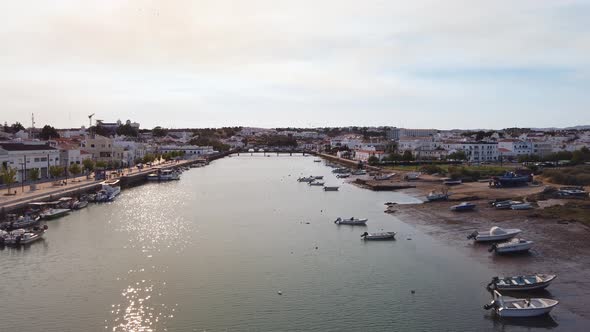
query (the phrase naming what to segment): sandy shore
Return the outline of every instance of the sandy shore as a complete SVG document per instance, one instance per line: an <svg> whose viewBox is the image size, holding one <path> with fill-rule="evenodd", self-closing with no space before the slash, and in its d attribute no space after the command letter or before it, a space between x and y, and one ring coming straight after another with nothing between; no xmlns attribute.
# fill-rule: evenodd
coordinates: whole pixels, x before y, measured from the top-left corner
<svg viewBox="0 0 590 332"><path fill-rule="evenodd" d="M421 204L393 205L390 209L392 215L426 233L460 249L497 272L498 275L516 275L526 273L553 273L558 275L558 279L550 286L548 295L561 301L560 307L586 319L590 319L590 230L585 224L552 218L539 218L535 210L522 211L504 210L496 210L489 204L489 200L508 198L524 197L537 194L543 190L544 186L498 189L488 188L487 183L469 183L453 187L449 191L453 193L454 201L440 202L432 202ZM534 248L529 254L509 257L496 256L488 252L489 245L474 244L465 237L475 230L486 230L495 225L508 228L519 228L523 230L522 237L536 242ZM402 190L407 194L423 199L428 192L440 188L440 180L429 178L413 182L417 188ZM450 206L455 205L462 198L470 198L477 206L476 211L459 213L450 211ZM564 204L563 200L551 200L553 204Z"/></svg>

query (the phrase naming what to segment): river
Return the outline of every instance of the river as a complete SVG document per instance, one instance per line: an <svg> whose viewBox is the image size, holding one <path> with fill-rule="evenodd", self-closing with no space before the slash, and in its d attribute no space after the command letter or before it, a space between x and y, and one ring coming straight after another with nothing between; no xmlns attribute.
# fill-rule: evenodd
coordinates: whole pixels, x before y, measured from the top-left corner
<svg viewBox="0 0 590 332"><path fill-rule="evenodd" d="M248 155L217 160L208 166L184 172L179 182L153 183L125 190L113 203L91 206L50 223L44 240L20 249L6 248L0 251L0 330L7 331L482 331L490 330L519 331L535 327L537 323L500 322L481 307L491 299L483 287L495 273L453 247L448 246L383 212L385 202L412 203L415 198L394 192L374 192L361 189L337 179L323 163L314 163L312 157ZM297 177L311 174L325 176L326 185L340 184L340 192L328 192L296 181ZM359 236L365 231L397 231L397 241L364 243ZM340 216L369 217L367 228L335 225L333 220ZM556 320L544 321L541 327L557 327Z"/></svg>

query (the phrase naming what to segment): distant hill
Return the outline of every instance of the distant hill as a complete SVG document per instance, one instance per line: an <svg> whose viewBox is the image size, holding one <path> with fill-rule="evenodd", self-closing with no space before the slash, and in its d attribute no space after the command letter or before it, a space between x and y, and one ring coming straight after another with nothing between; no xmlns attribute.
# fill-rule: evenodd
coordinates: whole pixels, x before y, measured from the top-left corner
<svg viewBox="0 0 590 332"><path fill-rule="evenodd" d="M540 131L546 131L565 130L590 130L590 125L581 125L577 126L561 128L554 127L546 128L531 128L531 130Z"/></svg>

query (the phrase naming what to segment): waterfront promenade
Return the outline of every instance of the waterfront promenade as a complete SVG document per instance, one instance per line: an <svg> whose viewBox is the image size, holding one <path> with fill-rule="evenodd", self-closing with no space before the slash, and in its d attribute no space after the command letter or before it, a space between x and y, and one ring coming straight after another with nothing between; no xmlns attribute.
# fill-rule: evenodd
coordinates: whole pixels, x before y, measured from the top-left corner
<svg viewBox="0 0 590 332"><path fill-rule="evenodd" d="M18 183L13 184L10 189L11 194L8 196L8 189L2 189L0 196L0 212L8 212L22 207L32 202L39 201L44 201L68 195L75 195L92 190L99 187L104 180L95 180L93 174L89 178L85 175L67 179L67 183L61 179L56 182L50 181L36 184L36 190L32 191L28 183L24 187ZM159 163L155 163L150 167L146 167L140 170L136 167L123 169L123 172L111 171L107 171L107 179L118 179L143 177L152 172L157 167L167 168L187 165L193 163L195 160L182 160L177 162L173 161Z"/></svg>

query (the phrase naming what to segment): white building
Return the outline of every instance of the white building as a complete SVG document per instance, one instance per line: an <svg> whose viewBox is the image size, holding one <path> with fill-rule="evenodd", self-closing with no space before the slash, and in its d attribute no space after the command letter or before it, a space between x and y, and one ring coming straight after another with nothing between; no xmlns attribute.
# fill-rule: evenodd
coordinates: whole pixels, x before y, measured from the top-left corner
<svg viewBox="0 0 590 332"><path fill-rule="evenodd" d="M185 145L181 146L171 145L163 146L158 148L158 151L162 153L167 153L175 151L180 151L184 152L185 158L197 157L212 154L217 152L210 146L205 146Z"/></svg>
<svg viewBox="0 0 590 332"><path fill-rule="evenodd" d="M516 139L504 139L498 141L498 150L499 154L503 157L516 157L526 155L532 155L533 147L531 142L524 141Z"/></svg>
<svg viewBox="0 0 590 332"><path fill-rule="evenodd" d="M331 148L342 147L346 147L349 149L358 149L362 147L363 143L361 139L355 138L334 138L330 140L330 144Z"/></svg>
<svg viewBox="0 0 590 332"><path fill-rule="evenodd" d="M33 168L36 168L40 170L40 177L45 178L49 177L49 167L52 166L60 165L60 154L59 150L41 142L37 143L0 143L0 162L2 166L11 167L17 169L17 182L20 182L27 171Z"/></svg>

